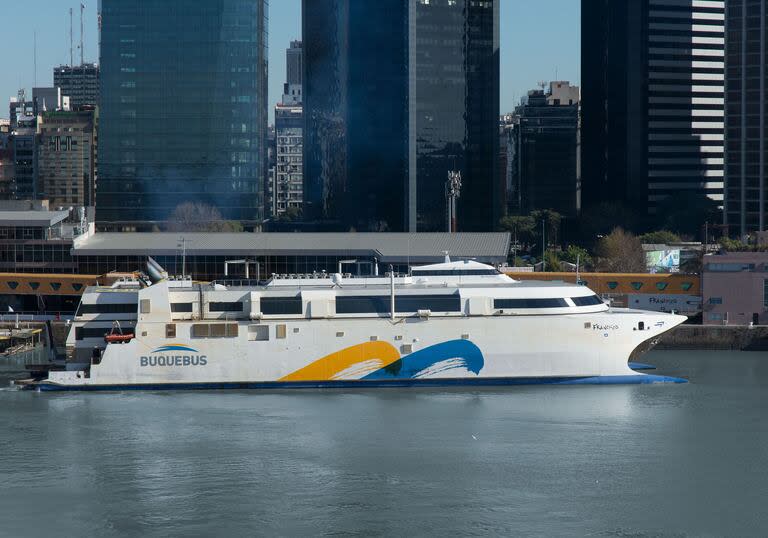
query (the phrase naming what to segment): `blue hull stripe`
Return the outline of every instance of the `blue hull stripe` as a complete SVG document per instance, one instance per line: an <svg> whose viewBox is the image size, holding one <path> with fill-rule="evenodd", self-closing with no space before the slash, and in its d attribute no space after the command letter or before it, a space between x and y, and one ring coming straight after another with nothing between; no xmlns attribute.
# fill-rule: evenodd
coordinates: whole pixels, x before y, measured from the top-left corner
<svg viewBox="0 0 768 538"><path fill-rule="evenodd" d="M649 370L656 369L656 367L652 365L638 362L629 362L628 365L631 369L636 370Z"/></svg>
<svg viewBox="0 0 768 538"><path fill-rule="evenodd" d="M44 382L29 387L45 391L114 391L137 390L159 391L172 390L213 390L228 389L232 390L257 389L280 390L284 389L349 388L414 387L488 386L529 385L576 385L680 383L687 383L685 379L665 376L640 374L634 375L580 377L539 377L497 378L425 379L379 380L374 381L352 380L286 382L254 382L138 384L129 385L67 386Z"/></svg>

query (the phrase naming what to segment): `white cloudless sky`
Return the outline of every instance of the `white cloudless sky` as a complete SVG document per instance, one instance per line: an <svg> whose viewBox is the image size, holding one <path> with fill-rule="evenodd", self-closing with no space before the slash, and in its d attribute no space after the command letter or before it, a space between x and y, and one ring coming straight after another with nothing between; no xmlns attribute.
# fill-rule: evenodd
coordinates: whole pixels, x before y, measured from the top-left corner
<svg viewBox="0 0 768 538"><path fill-rule="evenodd" d="M558 79L580 84L580 0L549 0L545 2L526 0L501 0L500 12L501 50L501 112L510 111L527 91L536 87L538 82ZM79 40L79 2L70 0L26 0L21 4L12 0L0 0L0 19L3 23L5 53L0 58L0 117L8 118L8 99L22 87L26 88L29 96L35 83L35 47L37 51L37 86L51 86L53 66L69 63L69 7L74 8L75 48ZM285 50L292 39L301 39L301 0L269 0L269 94L270 110L280 98L285 75ZM98 61L97 0L85 0L85 61ZM75 49L75 62L79 62L79 52ZM19 8L25 14L21 18Z"/></svg>

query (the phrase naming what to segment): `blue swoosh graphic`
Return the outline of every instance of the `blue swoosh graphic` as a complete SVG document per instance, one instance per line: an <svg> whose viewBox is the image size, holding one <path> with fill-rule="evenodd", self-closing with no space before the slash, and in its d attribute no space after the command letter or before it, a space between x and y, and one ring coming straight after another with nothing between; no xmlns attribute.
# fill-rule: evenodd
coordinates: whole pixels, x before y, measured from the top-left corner
<svg viewBox="0 0 768 538"><path fill-rule="evenodd" d="M460 339L445 342L431 346L406 356L392 364L370 373L361 379L368 380L395 379L412 379L424 377L423 372L439 363L443 363L438 369L429 371L429 375L444 372L452 369L461 368L469 370L476 374L480 372L484 365L484 359L481 351L475 344L468 340Z"/></svg>

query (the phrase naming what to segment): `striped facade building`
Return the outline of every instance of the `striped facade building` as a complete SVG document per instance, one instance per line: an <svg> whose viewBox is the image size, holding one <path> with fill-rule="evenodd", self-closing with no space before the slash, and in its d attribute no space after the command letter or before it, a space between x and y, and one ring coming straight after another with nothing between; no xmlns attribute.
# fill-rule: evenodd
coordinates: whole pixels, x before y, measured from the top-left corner
<svg viewBox="0 0 768 538"><path fill-rule="evenodd" d="M647 138L648 205L651 212L659 201L672 194L682 191L699 191L722 204L724 184L724 34L725 2L721 0L648 0L647 30L648 101Z"/></svg>

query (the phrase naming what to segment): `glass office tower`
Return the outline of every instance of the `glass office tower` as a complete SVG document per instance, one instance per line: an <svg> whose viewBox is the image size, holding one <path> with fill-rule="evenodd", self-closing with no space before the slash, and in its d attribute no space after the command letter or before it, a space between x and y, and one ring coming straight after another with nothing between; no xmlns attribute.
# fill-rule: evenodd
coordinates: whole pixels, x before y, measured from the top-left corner
<svg viewBox="0 0 768 538"><path fill-rule="evenodd" d="M148 223L167 221L177 206L187 201L215 206L224 218L254 223L261 221L263 183L266 167L267 79L267 0L195 0L180 2L173 0L100 0L101 66L101 102L99 182L97 188L97 222L101 228L146 228Z"/></svg>
<svg viewBox="0 0 768 538"><path fill-rule="evenodd" d="M458 224L461 231L490 230L497 226L504 204L504 188L498 173L499 53L498 1L445 0L401 0L382 2L367 0L303 0L303 35L305 54L304 100L305 104L305 189L306 211L317 219L337 222L340 228L374 231L443 231L447 229L446 183L449 170L462 172L463 184L458 204Z"/></svg>

